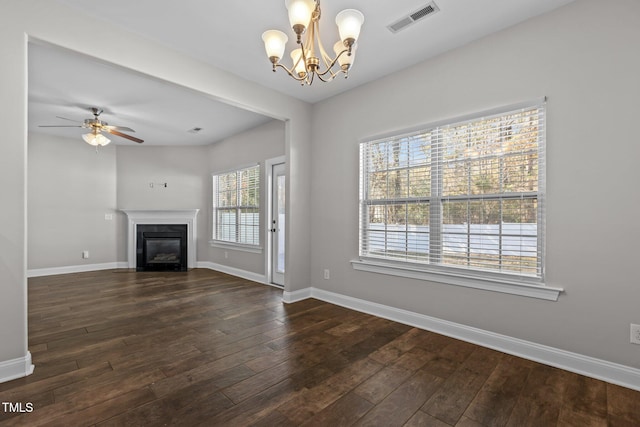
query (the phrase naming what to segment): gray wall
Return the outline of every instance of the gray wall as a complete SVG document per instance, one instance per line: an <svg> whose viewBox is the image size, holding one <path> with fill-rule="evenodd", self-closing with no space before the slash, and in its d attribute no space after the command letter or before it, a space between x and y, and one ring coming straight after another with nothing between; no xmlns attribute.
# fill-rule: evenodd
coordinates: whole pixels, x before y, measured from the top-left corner
<svg viewBox="0 0 640 427"><path fill-rule="evenodd" d="M630 366L640 368L639 348L629 343L629 323L640 323L637 265L640 228L631 226L640 214L640 202L636 187L640 179L640 145L636 139L640 92L638 42L640 38L640 2L633 0L608 1L606 7L596 0L582 0L350 92L315 105L313 130L311 280L315 287ZM548 96L547 235L546 253L547 283L566 290L557 303L436 283L354 271L349 261L358 257L358 142L369 136L544 96ZM331 280L322 280L325 267L331 269Z"/></svg>
<svg viewBox="0 0 640 427"><path fill-rule="evenodd" d="M285 155L285 126L283 122L275 120L268 123L224 140L210 146L209 156L210 172L208 179L208 189L211 190L211 173L218 173L257 163L261 164L261 186L260 191L261 197L260 236L263 252L259 254L240 251L227 248L209 247L207 260L219 264L259 274L265 274L265 260L266 256L265 237L267 218L266 206L267 196L267 186L265 164L265 160ZM212 235L212 221L209 208L208 221L208 240ZM212 205L212 198L208 197L207 209ZM223 256L227 252L228 257Z"/></svg>
<svg viewBox="0 0 640 427"><path fill-rule="evenodd" d="M116 262L116 147L111 145L100 148L98 152L79 138L74 139L54 137L39 134L29 134L28 150L28 269L36 269ZM82 250L89 250L90 259L81 259ZM113 220L105 220L105 214L113 214Z"/></svg>
<svg viewBox="0 0 640 427"><path fill-rule="evenodd" d="M198 261L206 253L208 237L207 229L208 215L207 209L208 203L207 191L209 184L208 147L200 146L175 147L163 146L123 146L118 146L117 155L117 205L119 209L140 209L144 210L200 209L197 218L198 223L197 250ZM127 230L125 213L119 213L119 246L118 257L119 261L126 261ZM168 187L162 187L159 183L166 183Z"/></svg>

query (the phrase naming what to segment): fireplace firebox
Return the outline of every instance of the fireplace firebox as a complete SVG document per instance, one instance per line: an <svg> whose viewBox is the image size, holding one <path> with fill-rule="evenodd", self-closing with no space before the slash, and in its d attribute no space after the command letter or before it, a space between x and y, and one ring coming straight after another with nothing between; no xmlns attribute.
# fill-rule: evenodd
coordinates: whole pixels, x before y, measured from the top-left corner
<svg viewBox="0 0 640 427"><path fill-rule="evenodd" d="M137 246L136 251L136 271L187 271L187 224L138 224L136 227L137 236L136 241Z"/></svg>

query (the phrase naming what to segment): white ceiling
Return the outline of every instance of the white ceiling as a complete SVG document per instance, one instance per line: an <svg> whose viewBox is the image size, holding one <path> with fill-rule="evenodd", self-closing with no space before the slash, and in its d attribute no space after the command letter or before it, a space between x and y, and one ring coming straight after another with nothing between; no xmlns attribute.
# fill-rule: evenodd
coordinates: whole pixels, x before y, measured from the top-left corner
<svg viewBox="0 0 640 427"><path fill-rule="evenodd" d="M266 29L279 29L291 35L285 58L296 43L288 25L287 13L283 0L254 0L232 1L194 0L171 1L167 0L112 0L106 1L54 0L59 3L113 24L264 86L311 103L317 102L394 72L569 3L574 0L434 0L441 10L394 34L385 27L422 7L430 0L373 1L369 0L322 0L321 34L325 45L329 49L338 38L334 17L341 9L358 8L365 16L355 61L348 79L339 78L329 83L316 82L312 87L301 86L280 70L273 74L260 37ZM37 125L72 124L55 116L78 120L91 117L87 109L94 106L105 110L101 118L111 124L131 127L137 131L134 135L145 140L143 145L208 144L268 121L268 118L223 104L205 96L73 53L46 46L32 45L30 50L29 131L72 136L81 134L82 130L74 128L38 128ZM185 132L194 127L204 128L198 136ZM134 143L114 137L113 142L130 144Z"/></svg>
<svg viewBox="0 0 640 427"><path fill-rule="evenodd" d="M78 138L89 130L76 127L44 128L39 125L56 125L67 126L82 125L68 120L82 121L93 117L90 111L92 107L104 109L99 119L111 125L133 128L136 133L122 132L144 140L143 146L152 145L208 145L271 120L267 117L219 102L203 94L82 55L55 47L31 43L29 47L29 131L65 137ZM129 140L106 134L114 144L137 145ZM203 129L195 134L188 131L196 127Z"/></svg>

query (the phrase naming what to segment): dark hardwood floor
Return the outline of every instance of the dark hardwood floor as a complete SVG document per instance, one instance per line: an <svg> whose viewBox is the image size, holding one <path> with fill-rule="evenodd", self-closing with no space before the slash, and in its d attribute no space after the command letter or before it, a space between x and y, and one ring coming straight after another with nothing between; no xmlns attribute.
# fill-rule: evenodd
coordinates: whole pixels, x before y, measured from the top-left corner
<svg viewBox="0 0 640 427"><path fill-rule="evenodd" d="M185 273L140 273L118 270L29 279L29 346L37 369L28 377L0 384L0 401L33 405L33 412L17 413L0 409L0 425L93 426L181 425L194 426L330 426L353 425L405 426L640 426L640 393L436 334L314 300L287 305L282 303L280 290L211 271L198 269Z"/></svg>

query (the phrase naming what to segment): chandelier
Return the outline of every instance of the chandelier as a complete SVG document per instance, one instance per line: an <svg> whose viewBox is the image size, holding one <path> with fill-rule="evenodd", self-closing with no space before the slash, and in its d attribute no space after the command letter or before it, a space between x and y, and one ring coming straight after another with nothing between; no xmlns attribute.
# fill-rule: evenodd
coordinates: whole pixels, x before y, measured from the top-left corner
<svg viewBox="0 0 640 427"><path fill-rule="evenodd" d="M283 68L290 76L302 84L312 85L315 76L323 82L333 80L339 73L344 73L346 78L353 63L356 49L356 43L365 17L360 11L353 9L347 9L340 12L336 17L340 40L334 44L333 49L335 56L329 56L321 41L319 27L319 21L321 17L320 0L285 0L285 5L288 11L290 24L296 36L299 47L291 52L292 67L288 68L279 62L283 56L288 38L286 34L278 30L269 30L263 33L262 37L267 55L275 72L277 67Z"/></svg>

